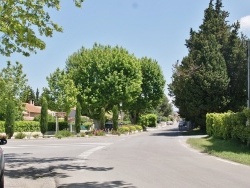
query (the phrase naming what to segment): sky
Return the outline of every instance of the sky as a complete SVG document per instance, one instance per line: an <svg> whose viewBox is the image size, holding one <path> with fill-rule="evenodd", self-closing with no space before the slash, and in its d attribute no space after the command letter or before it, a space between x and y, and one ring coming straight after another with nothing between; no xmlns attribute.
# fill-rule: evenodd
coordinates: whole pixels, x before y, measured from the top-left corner
<svg viewBox="0 0 250 188"><path fill-rule="evenodd" d="M6 62L11 61L13 65L17 61L23 64L23 72L27 75L28 83L35 92L37 87L41 93L43 87L47 87L47 83L46 78L58 68L64 69L67 58L82 47L88 48L92 48L94 43L115 46L117 45L126 49L132 54L139 58L146 56L157 61L161 67L166 81L165 94L168 94L167 84L171 83L172 69L173 64L178 60L182 60L188 53L187 49L185 45L185 40L189 38L189 32L191 28L197 31L202 23L204 16L204 11L208 6L210 0L126 0L86 0L83 4L82 8L76 8L72 0L63 0L60 11L50 11L52 19L64 28L63 33L55 33L52 38L45 38L46 45L46 49L33 54L29 58L18 54L14 54L7 58L0 55L0 69L6 66ZM230 13L227 21L231 24L239 19L241 23L242 32L250 38L250 0L223 0L224 9Z"/></svg>

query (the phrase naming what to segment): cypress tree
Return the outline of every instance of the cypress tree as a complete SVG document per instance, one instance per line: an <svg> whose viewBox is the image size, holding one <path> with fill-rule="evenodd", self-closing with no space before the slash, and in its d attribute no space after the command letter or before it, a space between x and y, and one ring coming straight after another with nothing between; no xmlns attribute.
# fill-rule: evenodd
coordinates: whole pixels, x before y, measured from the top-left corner
<svg viewBox="0 0 250 188"><path fill-rule="evenodd" d="M8 138L11 138L13 136L15 128L14 129L15 121L15 105L13 101L14 100L9 100L6 107L6 118L4 126L5 126L5 131Z"/></svg>
<svg viewBox="0 0 250 188"><path fill-rule="evenodd" d="M240 38L238 35L239 23L229 25L226 19L230 14L226 11L222 10L223 5L221 0L216 0L215 6L212 0L210 0L209 6L204 13L204 18L199 31L190 30L190 38L185 42L189 52L188 56L184 58L181 63L175 65L171 84L169 85L170 95L175 97L174 103L179 109L180 115L187 118L188 120L192 120L203 129L205 129L205 115L209 112L222 112L230 110L234 111L238 110L244 106L246 102L246 66L246 47L243 43L244 37Z"/></svg>
<svg viewBox="0 0 250 188"><path fill-rule="evenodd" d="M76 133L80 133L81 119L81 106L79 102L78 101L76 108L75 121L75 125Z"/></svg>
<svg viewBox="0 0 250 188"><path fill-rule="evenodd" d="M119 115L118 110L118 106L116 105L112 107L114 108L112 110L113 114L113 119L112 117L113 123L113 128L116 132L118 128L118 117Z"/></svg>
<svg viewBox="0 0 250 188"><path fill-rule="evenodd" d="M47 101L45 97L42 97L41 104L42 104L41 109L41 113L40 124L40 128L41 132L43 135L43 137L46 132L47 132L48 128L48 106Z"/></svg>

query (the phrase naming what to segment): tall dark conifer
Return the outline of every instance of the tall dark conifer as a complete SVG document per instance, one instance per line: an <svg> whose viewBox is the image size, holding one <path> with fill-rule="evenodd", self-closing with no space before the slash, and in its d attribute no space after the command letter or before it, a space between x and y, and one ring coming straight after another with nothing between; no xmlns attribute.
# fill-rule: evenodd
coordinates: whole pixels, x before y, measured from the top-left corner
<svg viewBox="0 0 250 188"><path fill-rule="evenodd" d="M226 19L230 14L226 11L222 10L223 6L221 0L216 0L215 6L211 0L208 7L204 12L204 18L199 30L196 32L191 29L190 34L190 38L185 42L189 52L188 56L183 59L181 63L176 65L173 73L172 82L169 86L170 92L171 95L175 96L175 104L180 110L180 114L190 120L194 121L203 128L205 128L205 115L209 112L221 112L229 110L238 110L244 105L242 101L246 101L246 92L244 92L246 88L246 67L246 56L244 55L246 51L246 46L243 45L242 39L238 35L239 24L229 25Z"/></svg>
<svg viewBox="0 0 250 188"><path fill-rule="evenodd" d="M40 129L42 134L44 135L48 129L48 106L47 101L45 97L43 97L41 101L41 112L40 125Z"/></svg>

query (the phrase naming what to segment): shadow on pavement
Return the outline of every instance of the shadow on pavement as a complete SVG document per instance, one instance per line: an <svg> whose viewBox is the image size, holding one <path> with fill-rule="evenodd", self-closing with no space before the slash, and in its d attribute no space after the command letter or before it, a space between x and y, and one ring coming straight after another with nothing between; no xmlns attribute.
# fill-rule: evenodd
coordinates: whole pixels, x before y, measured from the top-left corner
<svg viewBox="0 0 250 188"><path fill-rule="evenodd" d="M180 135L179 129L177 128L173 128L171 129L167 129L166 131L166 129L159 132L155 132L150 135L152 136L165 136L172 137L176 137Z"/></svg>
<svg viewBox="0 0 250 188"><path fill-rule="evenodd" d="M63 178L68 177L67 173L63 173L63 171L76 171L80 170L99 171L108 171L113 170L113 167L108 168L104 167L89 167L74 163L76 159L77 158L65 158L61 157L49 158L38 158L30 157L29 158L28 153L19 154L12 153L8 154L5 154L5 161L6 159L5 168L5 176L8 177L17 179L18 178L33 179L49 177L54 177ZM55 162L56 164L53 163ZM60 172L57 171L59 170Z"/></svg>
<svg viewBox="0 0 250 188"><path fill-rule="evenodd" d="M128 183L121 181L110 181L108 182L101 183L97 182L90 182L82 183L66 184L62 185L57 188L136 188L136 187Z"/></svg>

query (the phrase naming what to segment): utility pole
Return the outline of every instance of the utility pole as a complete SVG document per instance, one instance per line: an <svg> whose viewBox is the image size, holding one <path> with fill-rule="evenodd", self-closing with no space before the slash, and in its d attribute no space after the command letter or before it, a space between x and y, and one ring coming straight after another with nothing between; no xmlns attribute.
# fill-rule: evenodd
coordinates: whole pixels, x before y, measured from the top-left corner
<svg viewBox="0 0 250 188"><path fill-rule="evenodd" d="M247 43L247 52L248 66L248 94L247 107L250 108L250 40L248 40Z"/></svg>

